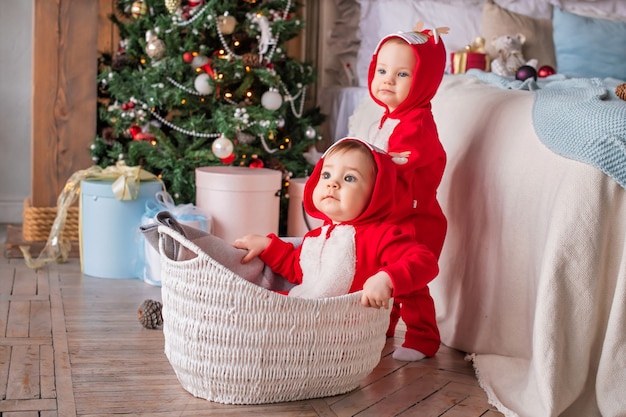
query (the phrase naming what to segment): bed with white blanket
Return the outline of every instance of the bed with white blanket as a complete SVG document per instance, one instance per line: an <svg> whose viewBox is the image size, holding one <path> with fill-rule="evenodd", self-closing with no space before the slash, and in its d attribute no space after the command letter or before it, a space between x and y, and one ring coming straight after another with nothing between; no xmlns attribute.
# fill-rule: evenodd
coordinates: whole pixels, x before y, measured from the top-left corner
<svg viewBox="0 0 626 417"><path fill-rule="evenodd" d="M561 55L565 49L556 38L563 31L563 23L552 21L554 32L557 76L535 83L496 78L489 73L446 74L433 103L433 111L448 161L438 196L450 225L440 261L441 273L431 285L443 343L467 353L490 400L505 416L536 417L559 416L569 417L626 416L626 189L626 102L614 95L615 86L626 81L626 71L606 74L597 56L586 55L587 66L598 65L594 73L575 73ZM350 134L350 124L371 123L381 110L368 100L367 90L357 76L350 83L328 88L324 103L332 136L336 138ZM586 13L585 20L609 19L624 28L617 36L620 59L626 64L626 5L619 1L569 2L569 13ZM614 37L584 45L585 34L571 37L579 54L596 54L588 49L616 48ZM376 7L391 9L399 0L361 0L361 28L375 17L367 15ZM567 1L515 2L534 8L529 14L545 13L543 6L563 6ZM463 5L466 18L473 15L466 2L452 0L437 4L448 7ZM437 7L434 2L415 2L406 7ZM483 32L479 21L475 33L467 37L467 43ZM438 16L452 18L451 12L438 9ZM450 25L454 30L454 23L434 21L433 26ZM578 20L570 29L581 30Z"/></svg>
<svg viewBox="0 0 626 417"><path fill-rule="evenodd" d="M431 287L436 303L442 339L445 344L472 354L479 380L491 400L506 416L626 416L626 238L626 192L618 182L593 165L560 156L539 139L533 128L534 93L487 86L473 76L447 76L432 106L449 160L438 197L449 220L449 230L440 261L441 273ZM623 124L626 129L626 106L622 106ZM626 165L623 149L620 160Z"/></svg>

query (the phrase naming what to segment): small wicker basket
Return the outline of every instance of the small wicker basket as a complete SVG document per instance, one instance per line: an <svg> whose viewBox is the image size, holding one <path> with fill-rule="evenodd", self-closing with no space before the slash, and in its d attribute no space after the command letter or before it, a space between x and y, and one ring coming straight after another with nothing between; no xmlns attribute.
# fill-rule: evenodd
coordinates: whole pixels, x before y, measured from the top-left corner
<svg viewBox="0 0 626 417"><path fill-rule="evenodd" d="M338 395L355 389L379 362L389 321L389 310L366 308L360 305L360 293L322 299L305 299L285 296L253 284L217 262L193 242L171 228L159 226L162 276L163 328L165 340L165 353L183 387L196 397L227 404L262 404ZM169 239L198 255L192 259L180 261L172 259L166 254L164 239Z"/></svg>
<svg viewBox="0 0 626 417"><path fill-rule="evenodd" d="M28 197L24 201L22 232L24 240L31 242L47 241L54 222L57 216L57 207L33 207ZM77 206L71 206L68 210L63 233L65 239L71 241L79 241L79 212Z"/></svg>

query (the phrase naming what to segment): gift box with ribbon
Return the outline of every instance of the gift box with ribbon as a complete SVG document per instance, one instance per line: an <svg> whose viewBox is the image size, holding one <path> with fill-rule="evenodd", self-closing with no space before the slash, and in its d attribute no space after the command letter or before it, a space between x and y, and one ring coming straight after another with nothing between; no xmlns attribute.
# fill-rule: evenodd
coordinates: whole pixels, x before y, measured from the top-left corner
<svg viewBox="0 0 626 417"><path fill-rule="evenodd" d="M86 275L105 278L137 278L136 266L140 236L139 228L146 201L154 197L156 192L165 188L161 180L153 174L142 169L138 166L127 166L122 161L113 166L103 168L97 165L75 172L67 181L57 200L57 214L44 248L36 258L32 257L28 246L20 246L27 266L34 269L39 269L52 262L66 262L71 248L71 242L63 235L69 210L79 196L79 238L81 269Z"/></svg>
<svg viewBox="0 0 626 417"><path fill-rule="evenodd" d="M211 217L201 212L192 204L185 204L175 205L173 199L170 194L165 191L158 191L152 199L145 202L145 210L141 220L141 227L156 223L156 215L162 211L167 211L180 223L207 232L211 233ZM142 235L142 242L139 256L137 276L145 282L151 285L161 286L161 280L160 257L159 251L146 242Z"/></svg>
<svg viewBox="0 0 626 417"><path fill-rule="evenodd" d="M451 74L457 74L464 73L470 69L479 69L485 71L490 71L490 57L484 50L485 43L484 39L480 37L477 37L472 44L466 46L464 50L451 53Z"/></svg>
<svg viewBox="0 0 626 417"><path fill-rule="evenodd" d="M101 278L139 278L137 272L142 236L139 230L146 202L154 198L155 194L164 188L162 183L152 174L137 167L127 167L123 165L106 168L99 176L91 176L81 180L81 192L79 206L79 237L81 268L84 274Z"/></svg>

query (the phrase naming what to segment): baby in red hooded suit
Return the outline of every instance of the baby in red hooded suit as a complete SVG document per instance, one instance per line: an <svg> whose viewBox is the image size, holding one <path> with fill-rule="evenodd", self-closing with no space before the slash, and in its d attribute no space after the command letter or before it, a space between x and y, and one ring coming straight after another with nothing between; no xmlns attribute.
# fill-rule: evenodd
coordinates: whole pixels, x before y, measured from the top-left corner
<svg viewBox="0 0 626 417"><path fill-rule="evenodd" d="M437 189L442 178L446 162L446 154L439 140L437 128L431 110L431 102L443 78L446 60L446 51L439 34L447 32L447 27L423 32L419 26L415 32L391 34L382 39L375 50L369 67L368 80L370 97L381 107L382 117L373 124L357 122L353 124L351 133L359 136L390 154L397 165L398 178L395 193L395 207L388 220L398 225L413 236L415 240L427 246L438 259L441 252L447 228L446 218L437 200ZM409 297L395 297L388 336L392 336L400 314L407 327L404 344L394 352L394 358L407 361L415 361L435 354L439 348L440 340L434 305L428 287Z"/></svg>
<svg viewBox="0 0 626 417"><path fill-rule="evenodd" d="M421 291L438 273L437 259L427 248L397 226L385 221L394 204L394 197L389 191L396 181L396 167L389 155L364 142L354 138L344 138L329 148L316 165L304 188L303 205L308 214L323 221L323 226L307 232L298 248L273 234L244 236L233 243L235 247L249 250L241 262L247 262L258 256L274 271L296 285L289 291L289 295L308 298L330 297L363 290L361 301L365 307L388 308L390 297L408 297Z"/></svg>

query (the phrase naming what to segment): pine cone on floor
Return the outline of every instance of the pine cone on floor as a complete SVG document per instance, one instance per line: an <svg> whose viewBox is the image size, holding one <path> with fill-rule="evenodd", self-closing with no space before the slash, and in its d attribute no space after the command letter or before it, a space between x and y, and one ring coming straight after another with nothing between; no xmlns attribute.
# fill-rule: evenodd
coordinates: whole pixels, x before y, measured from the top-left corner
<svg viewBox="0 0 626 417"><path fill-rule="evenodd" d="M619 85L618 85L615 90L616 95L623 100L626 100L626 83L624 83Z"/></svg>
<svg viewBox="0 0 626 417"><path fill-rule="evenodd" d="M146 299L140 306L137 313L138 319L142 326L148 329L153 329L157 328L163 324L163 320L161 312L162 307L162 303L156 300Z"/></svg>

